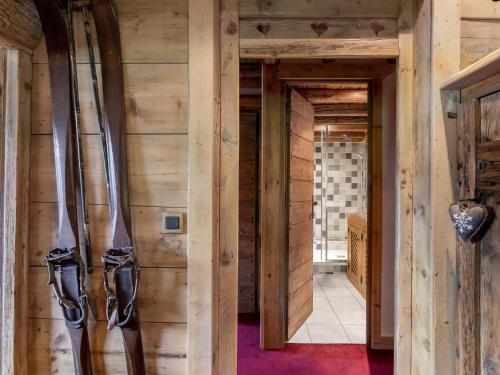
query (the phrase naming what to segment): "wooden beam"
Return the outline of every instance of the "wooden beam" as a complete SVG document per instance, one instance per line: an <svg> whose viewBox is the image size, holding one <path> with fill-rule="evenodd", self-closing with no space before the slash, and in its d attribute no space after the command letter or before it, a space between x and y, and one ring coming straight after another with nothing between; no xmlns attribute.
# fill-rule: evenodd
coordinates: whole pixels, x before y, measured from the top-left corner
<svg viewBox="0 0 500 375"><path fill-rule="evenodd" d="M2 320L1 373L19 375L27 373L28 354L27 350L28 322L28 233L29 211L29 173L30 163L32 63L31 56L23 51L9 49L5 56L5 49L2 49L3 58L6 58L5 74L5 89L4 98L5 112L4 153L5 157L4 170L4 187L2 203L3 221L2 292L1 316Z"/></svg>
<svg viewBox="0 0 500 375"><path fill-rule="evenodd" d="M34 4L33 0L25 0L21 1L11 0L2 0L0 6L0 44L5 47L16 49L21 49L29 53L36 48L42 38L43 33L37 10Z"/></svg>
<svg viewBox="0 0 500 375"><path fill-rule="evenodd" d="M464 69L458 72L445 80L441 86L441 90L459 90L478 83L492 76L500 73L500 48Z"/></svg>
<svg viewBox="0 0 500 375"><path fill-rule="evenodd" d="M315 124L325 124L334 125L338 124L361 125L368 125L368 116L320 116L315 118Z"/></svg>
<svg viewBox="0 0 500 375"><path fill-rule="evenodd" d="M413 126L413 85L414 71L413 64L414 52L413 47L414 41L413 28L414 20L413 16L414 6L414 0L401 0L401 11L398 21L400 52L397 68L397 124L396 139L397 157L396 198L397 202L396 215L395 284L395 292L394 299L395 303L394 340L394 373L401 375L410 375L412 366L412 278L413 220L413 141L414 137Z"/></svg>
<svg viewBox="0 0 500 375"><path fill-rule="evenodd" d="M337 103L333 104L322 104L314 105L315 117L326 116L367 116L368 112L368 103Z"/></svg>
<svg viewBox="0 0 500 375"><path fill-rule="evenodd" d="M240 25L240 31L241 39L245 40L250 39L312 39L320 37L326 39L353 38L397 38L397 27L395 18L304 18L299 18L243 18Z"/></svg>
<svg viewBox="0 0 500 375"><path fill-rule="evenodd" d="M219 195L218 188L220 148L219 140L220 128L220 112L215 103L220 103L219 38L219 11L218 2L214 0L188 0L189 20L189 141L189 168L188 245L188 290L187 294L188 326L188 359L187 374L193 375L218 373L218 283L219 248L218 237L218 227Z"/></svg>
<svg viewBox="0 0 500 375"><path fill-rule="evenodd" d="M347 132L343 133L334 133L324 136L319 133L315 133L315 142L366 142L368 134L366 133L350 133Z"/></svg>
<svg viewBox="0 0 500 375"><path fill-rule="evenodd" d="M240 108L245 109L259 110L262 106L262 99L261 97L253 96L240 96Z"/></svg>
<svg viewBox="0 0 500 375"><path fill-rule="evenodd" d="M263 162L261 169L261 227L260 318L260 340L261 348L268 349L282 348L284 344L286 315L283 307L285 302L285 276L283 272L284 268L287 229L286 200L287 179L285 154L286 130L283 122L284 114L284 100L282 84L278 78L276 65L264 64L263 69L263 92L261 158Z"/></svg>
<svg viewBox="0 0 500 375"><path fill-rule="evenodd" d="M239 27L238 0L220 0L220 48L221 52L220 71L220 118L220 157L219 178L216 180L220 190L219 195L220 202L219 215L219 243L220 249L217 267L219 271L217 277L219 281L218 288L218 342L217 349L218 359L217 374L235 374L237 370L238 281L238 248L239 226L239 129L240 125L239 110L239 86L240 82L239 63Z"/></svg>
<svg viewBox="0 0 500 375"><path fill-rule="evenodd" d="M367 80L385 77L394 71L396 65L388 63L384 60L369 60L361 62L354 60L338 60L340 61L326 62L320 64L306 63L283 63L278 65L278 75L280 79L290 81L299 80L297 81L314 80L340 79L355 80Z"/></svg>
<svg viewBox="0 0 500 375"><path fill-rule="evenodd" d="M473 19L483 19L500 20L500 3L493 1L486 1L479 3L475 0L461 0L460 4L461 8L461 12L462 18Z"/></svg>
<svg viewBox="0 0 500 375"><path fill-rule="evenodd" d="M315 131L319 132L326 131L328 135L330 133L347 132L360 133L367 132L368 130L368 124L358 125L328 125L328 127L327 128L325 125L314 123Z"/></svg>
<svg viewBox="0 0 500 375"><path fill-rule="evenodd" d="M291 81L287 83L291 88L302 89L353 89L357 90L362 89L368 89L368 84L364 82L355 81L351 82L346 82L340 81L336 82L322 81Z"/></svg>
<svg viewBox="0 0 500 375"><path fill-rule="evenodd" d="M330 89L304 89L298 90L312 105L321 104L327 104L350 103L368 103L368 97L367 90L362 89L360 90L350 90L338 89L334 90Z"/></svg>
<svg viewBox="0 0 500 375"><path fill-rule="evenodd" d="M240 57L243 58L369 58L373 57L382 58L396 58L399 54L398 38L388 39L319 39L242 39L240 42Z"/></svg>
<svg viewBox="0 0 500 375"><path fill-rule="evenodd" d="M240 0L240 17L244 18L259 17L312 17L316 18L329 17L390 17L397 18L399 11L399 1L395 0L360 0L353 2L346 1L342 2L334 0L311 0L307 1L299 0L275 0L271 1L253 0Z"/></svg>
<svg viewBox="0 0 500 375"><path fill-rule="evenodd" d="M459 71L460 53L460 8L458 0L422 0L415 11L414 48L414 85L413 110L415 122L414 156L413 215L412 294L412 374L456 374L456 298L457 294L455 230L449 219L448 206L456 197L454 193L456 162L450 155L455 155L456 131L456 121L447 119L446 112L456 112L456 99L449 93L441 92L439 88L446 78Z"/></svg>

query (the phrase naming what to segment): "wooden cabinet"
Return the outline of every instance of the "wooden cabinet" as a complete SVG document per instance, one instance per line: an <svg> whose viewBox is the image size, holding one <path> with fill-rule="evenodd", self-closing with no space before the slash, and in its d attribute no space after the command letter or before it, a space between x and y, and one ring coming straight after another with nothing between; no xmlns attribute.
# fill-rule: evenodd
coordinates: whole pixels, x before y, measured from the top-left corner
<svg viewBox="0 0 500 375"><path fill-rule="evenodd" d="M364 215L356 214L350 214L347 216L348 230L348 239L347 246L348 254L347 277L363 297L366 298L367 266L367 220Z"/></svg>

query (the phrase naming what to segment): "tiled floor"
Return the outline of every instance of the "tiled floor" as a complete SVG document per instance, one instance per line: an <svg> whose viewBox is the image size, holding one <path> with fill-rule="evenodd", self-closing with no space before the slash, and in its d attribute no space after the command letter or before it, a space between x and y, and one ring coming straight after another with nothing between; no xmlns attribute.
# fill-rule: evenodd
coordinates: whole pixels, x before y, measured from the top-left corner
<svg viewBox="0 0 500 375"><path fill-rule="evenodd" d="M366 304L364 299L351 284L347 278L345 273L339 273L335 274L314 274L313 305L313 312L302 327L295 334L289 342L292 343L345 343L362 344L366 343Z"/></svg>

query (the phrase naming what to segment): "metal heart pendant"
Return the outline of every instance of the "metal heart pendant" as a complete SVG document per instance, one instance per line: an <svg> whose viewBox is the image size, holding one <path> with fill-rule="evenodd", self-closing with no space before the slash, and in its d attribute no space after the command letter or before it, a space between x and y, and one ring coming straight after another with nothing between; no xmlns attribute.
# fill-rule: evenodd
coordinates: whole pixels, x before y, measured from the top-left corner
<svg viewBox="0 0 500 375"><path fill-rule="evenodd" d="M460 238L466 243L474 239L478 235L488 219L488 209L484 206L471 201L462 201L457 203L453 203L449 208L450 217Z"/></svg>

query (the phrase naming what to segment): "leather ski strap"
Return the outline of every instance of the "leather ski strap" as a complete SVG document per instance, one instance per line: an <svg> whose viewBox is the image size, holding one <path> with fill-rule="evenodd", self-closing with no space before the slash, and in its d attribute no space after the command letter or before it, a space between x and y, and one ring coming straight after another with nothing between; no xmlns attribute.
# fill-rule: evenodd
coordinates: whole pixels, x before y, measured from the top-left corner
<svg viewBox="0 0 500 375"><path fill-rule="evenodd" d="M118 326L122 332L127 363L128 375L146 375L140 327L139 314L137 306L137 295L139 284L139 268L133 247L128 195L127 168L126 160L124 86L120 35L117 15L111 0L90 0L91 8L97 32L101 61L103 88L105 129L108 149L108 160L110 179L110 192L112 212L112 249L108 250L102 258L104 264L105 280L105 287L107 294L107 306L108 328Z"/></svg>
<svg viewBox="0 0 500 375"><path fill-rule="evenodd" d="M92 375L92 367L87 328L87 315L89 303L89 297L84 287L85 283L85 267L79 252L78 222L75 193L76 185L73 134L71 123L71 84L68 35L65 24L56 0L35 0L44 31L48 54L52 103L52 118L59 221L57 245L56 249L52 250L45 259L49 274L49 285L53 286L60 305L71 338L76 375ZM61 281L57 281L57 272Z"/></svg>

